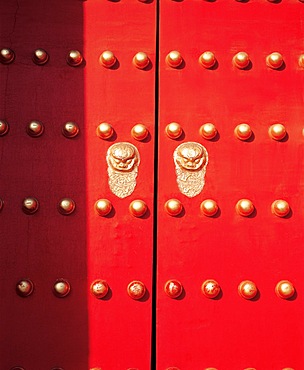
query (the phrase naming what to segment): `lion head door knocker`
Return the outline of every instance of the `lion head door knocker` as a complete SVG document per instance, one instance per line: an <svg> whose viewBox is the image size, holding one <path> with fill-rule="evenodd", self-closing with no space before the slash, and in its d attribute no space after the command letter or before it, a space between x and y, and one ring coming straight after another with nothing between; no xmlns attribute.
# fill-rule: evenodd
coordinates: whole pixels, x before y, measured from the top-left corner
<svg viewBox="0 0 304 370"><path fill-rule="evenodd" d="M113 194L120 198L124 198L132 194L135 188L136 184L136 179L138 171L138 167L140 163L140 158L139 153L136 147L130 143L126 142L119 142L121 143L116 143L109 147L106 158L108 166L108 177L109 187Z"/></svg>
<svg viewBox="0 0 304 370"><path fill-rule="evenodd" d="M200 144L196 142L185 142L180 145L175 149L174 154L174 159L176 171L177 181L178 186L181 193L191 198L199 194L203 189L205 182L205 177L206 169L208 162L208 153L205 147Z"/></svg>

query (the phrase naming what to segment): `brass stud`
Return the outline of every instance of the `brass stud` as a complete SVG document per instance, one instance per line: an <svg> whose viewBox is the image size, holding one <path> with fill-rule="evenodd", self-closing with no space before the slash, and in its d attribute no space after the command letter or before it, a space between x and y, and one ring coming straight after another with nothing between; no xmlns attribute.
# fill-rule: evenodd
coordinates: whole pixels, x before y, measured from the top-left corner
<svg viewBox="0 0 304 370"><path fill-rule="evenodd" d="M175 199L169 199L165 204L165 209L167 213L171 216L176 216L180 215L183 209L182 203L179 200Z"/></svg>
<svg viewBox="0 0 304 370"><path fill-rule="evenodd" d="M79 66L81 65L83 61L83 57L81 53L77 50L71 50L68 55L67 58L67 62L70 66L75 67Z"/></svg>
<svg viewBox="0 0 304 370"><path fill-rule="evenodd" d="M255 283L249 280L245 280L240 283L238 287L238 291L240 296L245 299L252 299L256 297L258 290Z"/></svg>
<svg viewBox="0 0 304 370"><path fill-rule="evenodd" d="M47 63L49 58L49 57L47 53L44 49L39 48L34 51L33 54L32 58L35 64L36 63L38 65L43 65Z"/></svg>
<svg viewBox="0 0 304 370"><path fill-rule="evenodd" d="M166 57L166 61L167 65L168 65L173 68L177 68L182 64L183 60L182 56L181 56L180 52L176 51L171 51Z"/></svg>
<svg viewBox="0 0 304 370"><path fill-rule="evenodd" d="M299 67L304 68L304 54L301 54L299 57L298 61Z"/></svg>
<svg viewBox="0 0 304 370"><path fill-rule="evenodd" d="M7 134L9 130L9 124L4 120L0 120L0 136L3 136Z"/></svg>
<svg viewBox="0 0 304 370"><path fill-rule="evenodd" d="M236 67L240 69L244 69L249 66L250 61L249 56L246 52L238 52L233 58L233 62Z"/></svg>
<svg viewBox="0 0 304 370"><path fill-rule="evenodd" d="M102 66L106 68L110 68L114 66L117 60L113 52L108 50L106 50L100 55L99 60Z"/></svg>
<svg viewBox="0 0 304 370"><path fill-rule="evenodd" d="M133 58L133 63L136 67L140 69L144 69L150 64L150 60L147 54L143 52L138 52Z"/></svg>
<svg viewBox="0 0 304 370"><path fill-rule="evenodd" d="M130 213L135 217L143 217L146 213L148 208L145 202L141 200L135 200L130 203L129 208Z"/></svg>
<svg viewBox="0 0 304 370"><path fill-rule="evenodd" d="M73 138L76 137L79 133L79 126L74 122L68 122L66 123L65 123L62 129L62 133L65 137L69 138Z"/></svg>
<svg viewBox="0 0 304 370"><path fill-rule="evenodd" d="M19 281L18 282L16 285L16 291L19 296L23 297L27 297L33 293L34 289L34 285L32 281L28 279L24 279Z"/></svg>
<svg viewBox="0 0 304 370"><path fill-rule="evenodd" d="M31 215L38 211L39 205L39 203L37 199L33 197L28 197L24 199L22 204L22 208L24 212L25 213Z"/></svg>
<svg viewBox="0 0 304 370"><path fill-rule="evenodd" d="M38 137L42 135L44 131L44 127L42 123L38 121L34 120L35 121L32 121L27 125L26 130L27 134L32 137Z"/></svg>
<svg viewBox="0 0 304 370"><path fill-rule="evenodd" d="M252 131L250 125L246 124L247 123L244 123L237 125L234 130L234 133L236 137L240 140L244 141L250 139L251 135L252 135Z"/></svg>
<svg viewBox="0 0 304 370"><path fill-rule="evenodd" d="M216 128L214 124L210 123L205 123L200 127L199 132L202 137L208 140L211 140L216 137L217 133L218 133Z"/></svg>
<svg viewBox="0 0 304 370"><path fill-rule="evenodd" d="M278 69L282 66L284 61L283 62L283 57L280 53L276 52L274 52L272 53L266 57L266 62L267 66L273 69Z"/></svg>
<svg viewBox="0 0 304 370"><path fill-rule="evenodd" d="M219 294L221 290L219 283L215 280L211 279L208 279L202 284L201 289L202 293L208 298L212 299L217 297Z"/></svg>
<svg viewBox="0 0 304 370"><path fill-rule="evenodd" d="M170 280L168 281L167 281L164 287L164 290L167 295L171 298L175 299L179 297L182 293L183 291L183 287L181 283L177 280Z"/></svg>
<svg viewBox="0 0 304 370"><path fill-rule="evenodd" d="M96 135L102 139L108 139L112 137L114 133L114 131L111 125L107 123L103 122L104 123L100 123L96 130Z"/></svg>
<svg viewBox="0 0 304 370"><path fill-rule="evenodd" d="M200 208L201 211L205 216L210 217L214 216L217 214L218 210L219 209L217 204L214 200L210 199L206 199L201 203Z"/></svg>
<svg viewBox="0 0 304 370"><path fill-rule="evenodd" d="M175 123L177 122L173 122L167 125L165 130L168 137L172 139L177 139L182 135L183 131L180 125L181 124Z"/></svg>
<svg viewBox="0 0 304 370"><path fill-rule="evenodd" d="M137 124L135 125L134 125L131 131L131 136L132 134L133 138L139 141L142 141L146 139L149 133L149 131L145 125L141 124Z"/></svg>
<svg viewBox="0 0 304 370"><path fill-rule="evenodd" d="M70 293L71 287L69 283L69 282L64 279L58 279L55 283L53 287L53 291L55 295L59 298L61 298L65 297Z"/></svg>
<svg viewBox="0 0 304 370"><path fill-rule="evenodd" d="M95 209L98 214L98 215L103 216L107 216L111 211L112 210L112 206L111 202L107 199L99 199L95 204Z"/></svg>
<svg viewBox="0 0 304 370"><path fill-rule="evenodd" d="M216 63L216 59L214 53L210 51L205 51L205 52L201 54L199 58L199 62L203 67L208 68L212 68Z"/></svg>
<svg viewBox="0 0 304 370"><path fill-rule="evenodd" d="M9 64L13 62L15 58L15 54L11 49L7 48L2 48L0 52L0 62L3 64Z"/></svg>
<svg viewBox="0 0 304 370"><path fill-rule="evenodd" d="M270 137L271 138L278 141L283 140L286 136L286 130L284 125L279 123L277 124L271 125L269 128L268 133Z"/></svg>
<svg viewBox="0 0 304 370"><path fill-rule="evenodd" d="M255 208L251 200L247 199L242 199L238 201L236 205L236 210L238 214L244 217L246 217L250 216L253 212Z"/></svg>
<svg viewBox="0 0 304 370"><path fill-rule="evenodd" d="M104 298L108 293L109 292L109 288L108 284L105 280L101 280L99 279L92 282L90 289L91 293L97 298L100 299Z"/></svg>
<svg viewBox="0 0 304 370"><path fill-rule="evenodd" d="M295 289L293 285L290 281L286 280L281 280L283 281L278 282L275 288L275 292L279 298L285 299L289 299L293 297L295 293Z"/></svg>
<svg viewBox="0 0 304 370"><path fill-rule="evenodd" d="M135 280L135 281L130 282L127 288L127 292L130 297L135 300L139 300L139 299L143 298L146 292L146 288L144 284L140 281Z"/></svg>
<svg viewBox="0 0 304 370"><path fill-rule="evenodd" d="M64 215L68 215L72 214L75 210L76 206L75 202L72 199L68 198L64 198L60 200L58 207L59 212Z"/></svg>
<svg viewBox="0 0 304 370"><path fill-rule="evenodd" d="M290 212L290 207L287 201L283 200L276 200L272 203L271 208L271 210L273 214L279 217L286 217Z"/></svg>

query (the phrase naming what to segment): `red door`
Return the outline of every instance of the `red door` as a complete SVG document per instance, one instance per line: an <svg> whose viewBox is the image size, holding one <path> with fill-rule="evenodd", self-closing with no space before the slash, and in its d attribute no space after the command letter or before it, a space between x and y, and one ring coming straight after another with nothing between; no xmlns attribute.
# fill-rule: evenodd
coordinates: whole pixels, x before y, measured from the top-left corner
<svg viewBox="0 0 304 370"><path fill-rule="evenodd" d="M41 1L1 3L1 65L0 141L1 151L0 194L1 241L1 369L128 370L259 369L303 369L303 286L301 268L303 261L303 198L302 194L303 138L302 78L304 63L301 26L304 4L299 0L199 1L75 1Z"/></svg>

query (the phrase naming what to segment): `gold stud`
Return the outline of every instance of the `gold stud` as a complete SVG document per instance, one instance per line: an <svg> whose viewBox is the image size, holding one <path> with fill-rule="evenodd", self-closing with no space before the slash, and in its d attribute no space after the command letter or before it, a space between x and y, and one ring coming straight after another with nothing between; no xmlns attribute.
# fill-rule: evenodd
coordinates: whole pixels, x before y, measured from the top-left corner
<svg viewBox="0 0 304 370"><path fill-rule="evenodd" d="M143 52L138 52L133 58L133 63L137 68L142 69L146 68L149 64L150 62L150 60L147 54Z"/></svg>
<svg viewBox="0 0 304 370"><path fill-rule="evenodd" d="M175 199L169 199L165 204L165 209L167 213L171 216L179 216L183 209L182 203L179 200Z"/></svg>
<svg viewBox="0 0 304 370"><path fill-rule="evenodd" d="M135 217L143 217L146 213L148 208L145 202L141 200L135 200L130 203L129 208L130 213Z"/></svg>
<svg viewBox="0 0 304 370"><path fill-rule="evenodd" d="M258 290L255 283L251 281L247 280L245 280L240 283L238 287L238 291L240 296L245 299L252 299L255 297L256 297Z"/></svg>
<svg viewBox="0 0 304 370"><path fill-rule="evenodd" d="M64 215L69 215L75 211L76 205L74 201L72 199L68 198L63 198L59 203L58 208L59 212Z"/></svg>
<svg viewBox="0 0 304 370"><path fill-rule="evenodd" d="M304 54L301 54L299 57L298 61L299 67L304 68Z"/></svg>
<svg viewBox="0 0 304 370"><path fill-rule="evenodd" d="M44 131L44 127L42 123L38 121L34 120L36 121L32 121L27 125L26 129L26 133L27 132L29 136L34 137L38 137L42 135Z"/></svg>
<svg viewBox="0 0 304 370"><path fill-rule="evenodd" d="M92 282L90 289L91 293L97 298L100 299L104 298L108 293L109 289L108 283L104 280L101 280L99 279Z"/></svg>
<svg viewBox="0 0 304 370"><path fill-rule="evenodd" d="M58 279L55 283L53 287L53 291L56 296L60 298L66 297L70 292L71 288L69 282L64 279Z"/></svg>
<svg viewBox="0 0 304 370"><path fill-rule="evenodd" d="M278 69L282 66L284 61L283 62L283 57L280 53L276 52L274 52L272 53L266 57L266 62L267 66L273 69Z"/></svg>
<svg viewBox="0 0 304 370"><path fill-rule="evenodd" d="M112 205L110 201L107 199L99 199L95 204L95 209L97 213L101 216L106 216L110 213L112 209Z"/></svg>
<svg viewBox="0 0 304 370"><path fill-rule="evenodd" d="M167 295L171 298L175 299L179 297L182 293L183 291L183 287L181 283L177 280L170 280L168 281L167 281L164 287L164 290Z"/></svg>
<svg viewBox="0 0 304 370"><path fill-rule="evenodd" d="M2 48L0 52L0 62L4 64L9 64L13 62L15 58L15 54L11 49L7 48Z"/></svg>
<svg viewBox="0 0 304 370"><path fill-rule="evenodd" d="M278 282L275 288L275 292L279 298L285 299L289 299L293 297L295 293L295 289L293 285L290 281L286 280L281 280L283 281Z"/></svg>
<svg viewBox="0 0 304 370"><path fill-rule="evenodd" d="M149 131L145 125L141 124L137 124L132 128L131 132L131 136L132 135L134 139L141 141L145 140L147 137L149 133Z"/></svg>
<svg viewBox="0 0 304 370"><path fill-rule="evenodd" d="M112 137L114 133L114 131L111 125L107 123L103 122L104 123L100 123L97 128L96 131L97 136L101 138L102 139L108 139Z"/></svg>
<svg viewBox="0 0 304 370"><path fill-rule="evenodd" d="M68 55L67 58L67 62L70 66L75 67L79 66L81 65L83 61L83 57L81 53L77 50L71 50Z"/></svg>
<svg viewBox="0 0 304 370"><path fill-rule="evenodd" d="M214 216L217 214L218 210L219 209L217 204L214 200L210 199L206 199L201 203L200 208L201 211L205 216L210 217Z"/></svg>
<svg viewBox="0 0 304 370"><path fill-rule="evenodd" d="M247 199L242 199L238 201L236 205L236 210L238 214L244 217L246 217L250 216L253 212L255 208L251 200Z"/></svg>
<svg viewBox="0 0 304 370"><path fill-rule="evenodd" d="M249 55L245 52L238 52L233 58L233 62L236 67L240 69L244 69L248 66L250 62Z"/></svg>
<svg viewBox="0 0 304 370"><path fill-rule="evenodd" d="M173 68L177 68L178 67L182 64L183 60L182 56L181 56L180 52L176 51L171 51L166 57L166 61L167 65L168 65Z"/></svg>
<svg viewBox="0 0 304 370"><path fill-rule="evenodd" d="M39 48L34 51L33 54L32 58L35 64L36 63L38 65L43 65L47 63L49 58L49 57L47 53L44 49Z"/></svg>
<svg viewBox="0 0 304 370"><path fill-rule="evenodd" d="M248 124L244 123L237 125L234 130L234 133L236 137L240 140L244 141L250 139L252 132L251 128Z"/></svg>
<svg viewBox="0 0 304 370"><path fill-rule="evenodd" d="M39 203L37 199L33 197L28 197L24 199L22 204L22 208L24 212L25 213L30 215L33 214L38 211L39 205Z"/></svg>
<svg viewBox="0 0 304 370"><path fill-rule="evenodd" d="M268 132L270 137L275 140L279 141L284 139L285 138L287 133L286 132L285 126L282 124L277 123L279 124L270 125Z"/></svg>
<svg viewBox="0 0 304 370"><path fill-rule="evenodd" d="M177 122L173 122L167 125L165 130L168 137L172 139L177 139L182 135L183 131L180 125L181 124L175 123Z"/></svg>
<svg viewBox="0 0 304 370"><path fill-rule="evenodd" d="M212 140L217 134L217 130L214 124L210 123L205 123L200 127L199 132L202 137L208 140Z"/></svg>
<svg viewBox="0 0 304 370"><path fill-rule="evenodd" d="M9 130L9 124L4 120L0 120L0 136L3 136L7 134Z"/></svg>
<svg viewBox="0 0 304 370"><path fill-rule="evenodd" d="M139 300L139 299L143 298L146 292L146 288L144 284L140 281L135 280L135 281L130 282L127 288L127 292L130 297L135 300Z"/></svg>
<svg viewBox="0 0 304 370"><path fill-rule="evenodd" d="M79 133L79 126L74 122L66 122L63 127L62 130L62 134L67 138L72 138L76 137Z"/></svg>
<svg viewBox="0 0 304 370"><path fill-rule="evenodd" d="M217 297L219 294L221 290L219 283L215 280L211 279L208 279L202 284L201 289L202 293L208 298L212 299Z"/></svg>
<svg viewBox="0 0 304 370"><path fill-rule="evenodd" d="M289 214L290 210L290 207L287 201L283 200L276 200L272 203L271 208L271 210L273 214L279 217L285 217Z"/></svg>
<svg viewBox="0 0 304 370"><path fill-rule="evenodd" d="M19 296L23 297L27 297L33 293L34 289L34 285L32 281L28 279L23 279L19 281L18 282L16 285L16 291Z"/></svg>
<svg viewBox="0 0 304 370"><path fill-rule="evenodd" d="M100 55L99 60L102 66L106 68L110 68L114 66L117 60L113 52L108 50L106 50Z"/></svg>
<svg viewBox="0 0 304 370"><path fill-rule="evenodd" d="M216 61L215 54L210 51L205 51L207 52L202 53L199 58L199 62L203 67L207 68L211 68L215 65Z"/></svg>

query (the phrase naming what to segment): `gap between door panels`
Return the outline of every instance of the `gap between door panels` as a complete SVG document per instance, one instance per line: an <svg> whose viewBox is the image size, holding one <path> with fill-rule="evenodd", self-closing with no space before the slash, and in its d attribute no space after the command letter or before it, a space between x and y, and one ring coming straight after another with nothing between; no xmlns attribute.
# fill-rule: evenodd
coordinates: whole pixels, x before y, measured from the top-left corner
<svg viewBox="0 0 304 370"><path fill-rule="evenodd" d="M151 370L156 370L156 338L157 334L156 327L157 299L157 242L158 220L158 159L159 137L158 121L159 115L159 23L160 17L159 13L160 9L160 0L156 0L156 6L155 49L155 111L154 138L155 136L154 145L154 186L153 209L154 209L153 216L153 250L152 285L152 320L151 343L151 364L150 366Z"/></svg>

